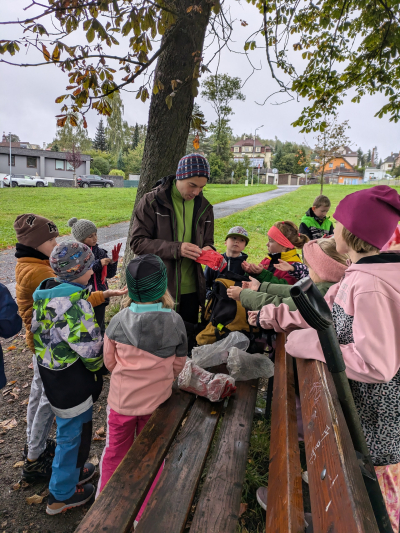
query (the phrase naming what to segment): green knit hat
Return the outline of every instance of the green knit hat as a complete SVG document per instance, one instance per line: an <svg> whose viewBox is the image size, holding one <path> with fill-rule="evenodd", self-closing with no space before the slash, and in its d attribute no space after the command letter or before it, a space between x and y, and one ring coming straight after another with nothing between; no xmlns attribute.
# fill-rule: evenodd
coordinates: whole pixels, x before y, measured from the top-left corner
<svg viewBox="0 0 400 533"><path fill-rule="evenodd" d="M138 256L131 260L126 269L126 280L128 289L128 293L131 299L136 302L153 302L160 299L165 293L167 289L167 271L164 263L158 256L151 254L147 254Z"/></svg>

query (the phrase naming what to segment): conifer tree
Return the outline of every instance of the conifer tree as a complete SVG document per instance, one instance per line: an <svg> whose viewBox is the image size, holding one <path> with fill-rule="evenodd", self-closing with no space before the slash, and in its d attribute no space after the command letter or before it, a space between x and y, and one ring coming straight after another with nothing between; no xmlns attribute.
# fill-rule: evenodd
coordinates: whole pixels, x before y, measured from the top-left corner
<svg viewBox="0 0 400 533"><path fill-rule="evenodd" d="M124 166L122 154L122 150L121 149L118 156L117 165L117 169L120 170L124 170Z"/></svg>
<svg viewBox="0 0 400 533"><path fill-rule="evenodd" d="M104 151L106 151L107 147L105 132L103 121L104 120L100 119L99 125L98 125L93 143L93 147L97 150Z"/></svg>
<svg viewBox="0 0 400 533"><path fill-rule="evenodd" d="M134 150L138 145L140 140L140 136L138 123L136 123L132 139L132 149Z"/></svg>

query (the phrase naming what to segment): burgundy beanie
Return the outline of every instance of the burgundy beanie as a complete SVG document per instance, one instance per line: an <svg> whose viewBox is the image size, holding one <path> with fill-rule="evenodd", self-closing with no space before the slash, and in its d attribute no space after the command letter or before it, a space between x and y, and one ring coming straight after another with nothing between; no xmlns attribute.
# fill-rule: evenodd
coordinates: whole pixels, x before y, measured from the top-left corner
<svg viewBox="0 0 400 533"><path fill-rule="evenodd" d="M340 263L325 253L319 245L320 238L317 240L313 240L306 243L303 248L303 255L306 262L316 273L322 280L335 283L339 282L343 276L348 266Z"/></svg>
<svg viewBox="0 0 400 533"><path fill-rule="evenodd" d="M385 185L381 185L358 191L354 193L350 194L340 201L333 216L340 223L355 236L377 248L381 249L390 238L394 231L400 219L400 195L392 188Z"/></svg>

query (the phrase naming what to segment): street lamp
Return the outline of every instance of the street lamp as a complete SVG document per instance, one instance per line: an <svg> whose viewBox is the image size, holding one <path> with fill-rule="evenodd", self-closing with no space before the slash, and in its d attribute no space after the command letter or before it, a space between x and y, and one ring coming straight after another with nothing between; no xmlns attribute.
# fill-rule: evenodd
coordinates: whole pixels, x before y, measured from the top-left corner
<svg viewBox="0 0 400 533"><path fill-rule="evenodd" d="M9 132L9 139L10 143L9 148L10 146L10 159L9 164L10 170L9 174L10 172L10 185L12 185L11 170L12 163L11 158L12 158L11 143L11 132Z"/></svg>
<svg viewBox="0 0 400 533"><path fill-rule="evenodd" d="M253 147L253 160L254 162L255 156L255 148L256 134L257 130L263 128L261 127L265 127L263 125L261 126L256 128L255 131ZM253 185L253 172L254 164L253 162L252 168L252 178L251 185Z"/></svg>

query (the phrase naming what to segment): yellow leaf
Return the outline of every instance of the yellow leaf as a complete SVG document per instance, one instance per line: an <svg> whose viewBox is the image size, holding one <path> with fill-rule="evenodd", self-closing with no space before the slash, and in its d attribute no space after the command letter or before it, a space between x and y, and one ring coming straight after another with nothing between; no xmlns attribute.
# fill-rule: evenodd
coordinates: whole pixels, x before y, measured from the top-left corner
<svg viewBox="0 0 400 533"><path fill-rule="evenodd" d="M20 461L16 462L13 466L13 468L19 468L23 466L24 465L24 461Z"/></svg>
<svg viewBox="0 0 400 533"><path fill-rule="evenodd" d="M16 346L14 345L10 346L7 348L7 351L15 350L16 348ZM12 382L15 383L15 382L16 381Z"/></svg>
<svg viewBox="0 0 400 533"><path fill-rule="evenodd" d="M103 425L102 427L101 427L97 430L94 432L99 436L103 436L105 434L105 430Z"/></svg>
<svg viewBox="0 0 400 533"><path fill-rule="evenodd" d="M200 135L196 134L195 138L194 138L192 143L195 150L198 150L200 146L199 136Z"/></svg>
<svg viewBox="0 0 400 533"><path fill-rule="evenodd" d="M187 9L187 13L189 13L193 10L193 6L189 6Z"/></svg>
<svg viewBox="0 0 400 533"><path fill-rule="evenodd" d="M0 427L6 429L11 429L17 426L17 422L15 418L13 419L7 419L0 423Z"/></svg>
<svg viewBox="0 0 400 533"><path fill-rule="evenodd" d="M52 56L52 60L54 61L58 61L60 57L60 51L58 46L57 44L53 52Z"/></svg>
<svg viewBox="0 0 400 533"><path fill-rule="evenodd" d="M45 45L43 43L42 45L42 49L44 57L46 61L50 61L50 55Z"/></svg>
<svg viewBox="0 0 400 533"><path fill-rule="evenodd" d="M30 505L34 504L38 504L42 503L43 499L43 497L35 494L35 495L26 498L26 502Z"/></svg>
<svg viewBox="0 0 400 533"><path fill-rule="evenodd" d="M213 415L218 413L214 410L213 411L212 410L210 414Z"/></svg>

